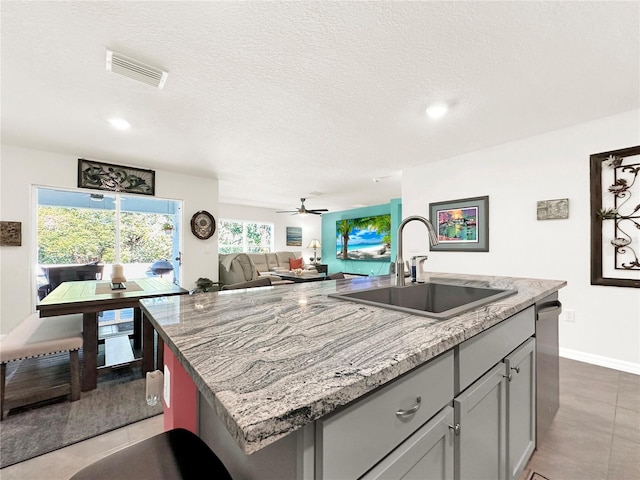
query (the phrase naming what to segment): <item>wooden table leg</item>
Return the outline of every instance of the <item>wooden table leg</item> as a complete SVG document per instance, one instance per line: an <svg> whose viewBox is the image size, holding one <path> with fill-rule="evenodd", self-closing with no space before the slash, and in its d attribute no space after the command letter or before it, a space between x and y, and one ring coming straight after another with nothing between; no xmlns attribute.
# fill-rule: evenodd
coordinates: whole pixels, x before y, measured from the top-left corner
<svg viewBox="0 0 640 480"><path fill-rule="evenodd" d="M151 372L155 369L154 364L155 357L154 354L154 335L155 331L149 320L142 314L142 372L144 377L147 372Z"/></svg>
<svg viewBox="0 0 640 480"><path fill-rule="evenodd" d="M97 366L98 344L98 323L97 312L91 313L83 313L83 344L82 391L88 391L97 388Z"/></svg>
<svg viewBox="0 0 640 480"><path fill-rule="evenodd" d="M162 339L158 333L157 338L157 366L156 368L162 371L164 370L164 343Z"/></svg>
<svg viewBox="0 0 640 480"><path fill-rule="evenodd" d="M140 307L134 307L133 336L133 348L137 350L141 348L142 338L141 340L142 333L141 335L142 325L142 313Z"/></svg>

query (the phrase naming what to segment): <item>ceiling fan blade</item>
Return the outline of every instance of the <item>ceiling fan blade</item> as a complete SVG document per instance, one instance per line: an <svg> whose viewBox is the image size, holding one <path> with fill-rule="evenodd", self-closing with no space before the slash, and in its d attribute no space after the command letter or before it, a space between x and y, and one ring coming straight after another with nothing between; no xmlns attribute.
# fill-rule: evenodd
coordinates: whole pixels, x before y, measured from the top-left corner
<svg viewBox="0 0 640 480"><path fill-rule="evenodd" d="M327 212L330 210L326 209L307 209L306 211L309 213L323 212Z"/></svg>
<svg viewBox="0 0 640 480"><path fill-rule="evenodd" d="M275 213L298 213L298 210L293 210L291 211L278 211Z"/></svg>

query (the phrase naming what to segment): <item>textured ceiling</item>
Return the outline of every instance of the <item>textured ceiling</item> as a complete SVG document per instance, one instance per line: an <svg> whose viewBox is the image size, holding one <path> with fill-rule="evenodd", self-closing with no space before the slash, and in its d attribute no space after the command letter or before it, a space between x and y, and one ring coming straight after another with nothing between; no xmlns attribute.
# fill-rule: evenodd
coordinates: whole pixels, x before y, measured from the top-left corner
<svg viewBox="0 0 640 480"><path fill-rule="evenodd" d="M299 197L307 197L306 208L348 209L357 204L381 204L399 196L402 169L640 107L640 2L302 2L21 2L2 0L1 11L2 142L114 163L175 171L219 178L221 202L288 210L299 205ZM111 49L170 72L163 90L105 71L105 49ZM449 115L437 122L423 116L426 104L441 99L453 105ZM112 129L106 120L113 116L125 117L133 127L124 133Z"/></svg>

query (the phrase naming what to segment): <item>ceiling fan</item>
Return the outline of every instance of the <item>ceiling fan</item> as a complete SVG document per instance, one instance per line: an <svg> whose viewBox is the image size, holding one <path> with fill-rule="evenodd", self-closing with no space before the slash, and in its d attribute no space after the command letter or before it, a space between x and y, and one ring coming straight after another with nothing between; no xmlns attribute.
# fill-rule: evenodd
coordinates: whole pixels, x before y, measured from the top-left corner
<svg viewBox="0 0 640 480"><path fill-rule="evenodd" d="M320 215L324 212L328 212L328 209L307 209L304 204L306 198L301 198L301 205L298 209L290 211L278 211L275 213L289 213L301 215L305 215L309 214Z"/></svg>

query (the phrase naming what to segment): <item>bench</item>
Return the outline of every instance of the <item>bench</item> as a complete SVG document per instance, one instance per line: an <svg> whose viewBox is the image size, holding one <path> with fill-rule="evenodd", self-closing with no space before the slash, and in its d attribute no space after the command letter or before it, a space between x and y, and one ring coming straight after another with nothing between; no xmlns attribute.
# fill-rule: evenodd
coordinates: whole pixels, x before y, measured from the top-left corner
<svg viewBox="0 0 640 480"><path fill-rule="evenodd" d="M0 420L4 420L6 371L8 362L67 352L69 352L71 377L70 382L71 401L80 400L80 373L79 350L83 346L82 333L82 314L65 315L41 318L36 312L26 318L0 341L0 361L1 365L0 384ZM48 398L41 395L31 395L26 403L33 403ZM69 391L68 385L64 392L54 396L66 395Z"/></svg>

